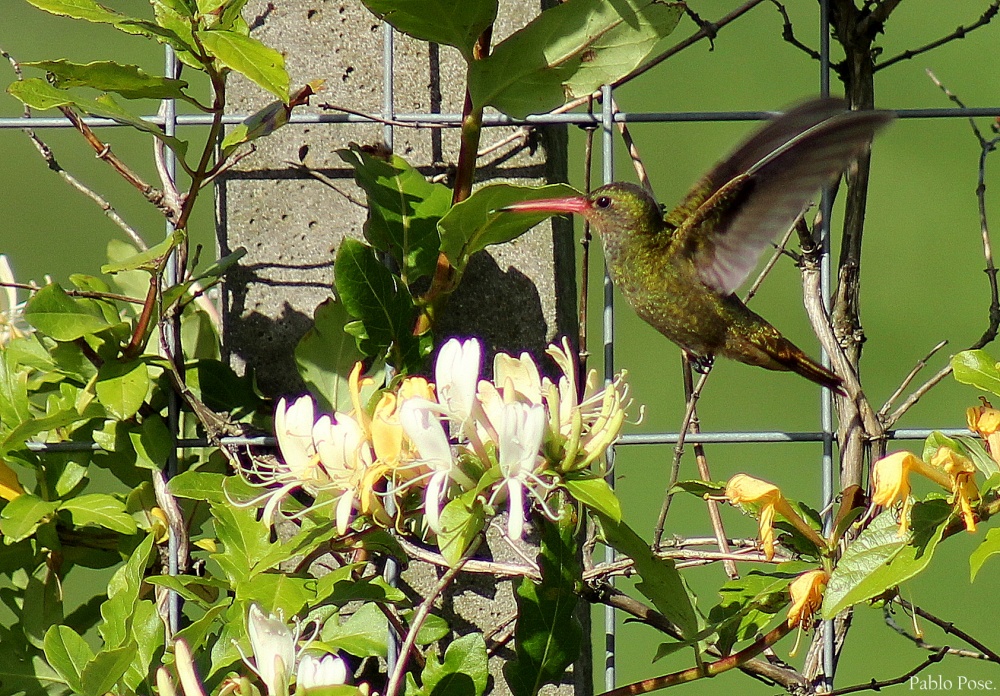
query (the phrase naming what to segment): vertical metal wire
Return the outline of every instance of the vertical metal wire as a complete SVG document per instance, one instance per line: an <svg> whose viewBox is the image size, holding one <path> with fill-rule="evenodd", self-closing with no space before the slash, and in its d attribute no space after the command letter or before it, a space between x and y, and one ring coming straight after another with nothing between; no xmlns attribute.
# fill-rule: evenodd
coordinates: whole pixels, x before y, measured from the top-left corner
<svg viewBox="0 0 1000 696"><path fill-rule="evenodd" d="M603 315L604 378L607 383L614 379L614 305L613 288L606 264L603 285L604 292ZM614 125L612 105L612 87L606 84L602 89L602 175L603 183L610 183L614 178L614 146L613 131ZM605 689L610 690L616 687L616 619L615 610L607 605L604 611L605 619ZM608 450L607 459L609 469L608 482L614 489L614 447ZM610 546L605 551L607 563L615 562L615 551ZM614 583L614 577L609 581Z"/></svg>
<svg viewBox="0 0 1000 696"><path fill-rule="evenodd" d="M822 502L824 535L830 535L834 521L832 505L835 493L835 470L833 452L834 427L833 420L833 394L829 388L823 387L820 393L821 403L821 427L823 434L822 457ZM831 308L831 269L830 220L832 201L829 190L823 190L821 201L821 263L820 267L822 302L828 315ZM821 0L819 22L820 64L819 86L821 95L825 97L830 95L830 61L829 0ZM823 621L823 691L830 691L833 687L835 652L834 620ZM821 362L828 369L832 361L826 351L821 350Z"/></svg>
<svg viewBox="0 0 1000 696"><path fill-rule="evenodd" d="M162 329L165 341L175 358L181 356L182 347L178 323L179 317L177 321L164 322ZM180 409L179 396L171 390L168 396L168 426L172 437L176 440L180 435ZM181 596L172 590L168 594L168 618L170 634L175 634L180 628ZM172 99L166 99L163 104L165 135L172 136L176 135L176 102ZM173 576L179 574L179 540L171 533L168 540L168 573ZM180 270L177 264L176 250L168 259L165 271L165 281L167 286L174 286L179 282ZM178 75L178 62L172 46L165 45L165 75L171 79ZM170 181L176 181L176 157L171 149L164 147L163 152L165 171ZM176 446L170 449L165 468L165 476L168 480L178 473L178 450ZM166 224L166 236L171 235L175 228L169 220Z"/></svg>
<svg viewBox="0 0 1000 696"><path fill-rule="evenodd" d="M394 117L394 32L392 26L387 22L383 22L383 94L382 115L386 122L383 126L383 140L391 152L393 148L394 136L393 124L389 123ZM387 673L392 674L398 661L401 636L389 625L387 641ZM387 558L383 574L386 582L395 587L399 576L399 569L397 561L391 556ZM387 498L387 510L390 515L395 513L395 504L394 500L391 496Z"/></svg>

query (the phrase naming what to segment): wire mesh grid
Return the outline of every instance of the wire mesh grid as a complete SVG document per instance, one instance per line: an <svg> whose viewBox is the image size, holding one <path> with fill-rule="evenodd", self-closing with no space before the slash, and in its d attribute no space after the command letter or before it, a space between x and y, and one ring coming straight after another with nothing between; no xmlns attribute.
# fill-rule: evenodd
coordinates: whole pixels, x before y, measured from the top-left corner
<svg viewBox="0 0 1000 696"><path fill-rule="evenodd" d="M573 125L599 128L602 140L603 183L614 181L614 130L617 123L723 122L764 120L776 112L742 111L630 112L612 110L612 86L602 88L602 111L544 114L515 119L498 113L484 115L483 127ZM835 492L834 427L832 393L826 387L819 390L821 431L715 431L694 433L664 432L622 435L609 453L609 459L614 458L614 448L641 445L663 445L715 443L737 444L814 442L822 444L822 509L826 510L824 524L830 525ZM389 24L383 24L383 58L382 113L370 117L353 113L292 113L288 125L335 125L382 122L384 143L392 148L395 123L461 127L463 116L458 113L397 113L394 108L393 64L394 32ZM602 338L605 380L613 380L615 371L615 312L612 282L605 270L603 286ZM829 0L819 0L818 38L820 44L818 86L822 96L830 95L830 59ZM1000 116L999 108L930 108L894 110L897 118L944 119ZM160 125L169 136L182 126L209 126L212 115L178 114L172 101L167 101L159 114L144 116L145 120ZM605 606L604 636L605 640L604 686L608 689L616 688L616 609ZM210 446L208 439L179 437L180 400L173 398L169 404L169 419L176 447L164 470L168 476L176 473L178 451ZM21 128L54 129L74 127L66 118L32 116L25 118L0 118L0 132L12 133ZM831 286L829 214L823 215L821 285L825 305L829 310ZM886 431L887 440L920 440L937 431L949 436L969 434L964 428L902 428ZM96 442L32 443L27 444L29 450L40 453L101 449ZM823 663L828 688L831 684L835 666L834 635L826 621ZM222 437L219 442L230 447L276 447L274 437ZM180 66L170 46L165 48L165 75L177 77ZM128 126L108 119L87 117L80 119L92 128L119 128ZM178 630L180 621L180 598L174 593L169 615L172 632ZM169 550L169 573L178 573L178 546L171 536ZM243 122L250 114L227 114L222 121L229 126ZM167 331L167 340L176 354L180 354L179 333ZM398 651L398 636L390 636L389 672ZM176 160L169 148L165 154L170 178L176 174ZM177 268L168 268L167 282L176 281ZM829 368L829 357L823 351L822 362ZM396 569L387 568L388 579L393 579ZM614 552L609 547L607 560L614 561ZM820 206L830 207L826 193ZM174 230L167 222L167 235Z"/></svg>

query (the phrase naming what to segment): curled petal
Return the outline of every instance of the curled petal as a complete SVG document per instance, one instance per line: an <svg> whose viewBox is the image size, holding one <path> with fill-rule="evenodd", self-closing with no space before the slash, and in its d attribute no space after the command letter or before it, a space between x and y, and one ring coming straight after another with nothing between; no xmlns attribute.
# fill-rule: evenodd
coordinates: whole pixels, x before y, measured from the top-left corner
<svg viewBox="0 0 1000 696"><path fill-rule="evenodd" d="M280 685L288 683L288 671L294 666L297 637L289 628L280 615L265 615L257 604L252 604L248 617L249 635L254 657L254 668L266 686L269 694L278 694Z"/></svg>
<svg viewBox="0 0 1000 696"><path fill-rule="evenodd" d="M436 469L450 468L453 460L449 441L437 414L438 406L432 402L419 398L405 400L400 408L399 416L401 425L407 436L414 444L424 463Z"/></svg>
<svg viewBox="0 0 1000 696"><path fill-rule="evenodd" d="M302 689L334 686L346 684L347 680L347 668L343 660L338 656L330 654L324 655L321 659L311 654L306 654L301 658L297 672L296 685L297 690Z"/></svg>
<svg viewBox="0 0 1000 696"><path fill-rule="evenodd" d="M538 368L531 356L526 351L517 358L499 352L494 359L494 383L504 387L504 401L519 400L532 404L540 404L542 395L541 380ZM510 397L506 396L508 391L511 391Z"/></svg>
<svg viewBox="0 0 1000 696"><path fill-rule="evenodd" d="M789 591L792 602L788 615L788 624L792 626L807 625L816 611L821 606L823 594L829 581L829 574L824 570L819 569L803 573L790 584Z"/></svg>
<svg viewBox="0 0 1000 696"><path fill-rule="evenodd" d="M289 407L284 398L279 401L274 418L275 432L281 454L288 468L293 475L307 479L312 477L312 469L315 465L315 450L313 446L312 432L315 418L313 400L308 396L304 396L295 400Z"/></svg>
<svg viewBox="0 0 1000 696"><path fill-rule="evenodd" d="M500 468L506 477L516 477L522 474L532 472L539 454L545 430L545 415L544 408L538 405L531 406L518 402L503 405L503 418L501 430L499 434L498 453Z"/></svg>

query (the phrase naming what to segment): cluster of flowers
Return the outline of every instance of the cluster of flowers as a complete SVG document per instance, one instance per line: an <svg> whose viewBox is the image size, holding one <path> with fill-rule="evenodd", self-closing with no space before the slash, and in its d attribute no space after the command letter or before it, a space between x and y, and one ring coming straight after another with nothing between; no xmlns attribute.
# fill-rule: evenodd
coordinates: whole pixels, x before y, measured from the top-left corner
<svg viewBox="0 0 1000 696"><path fill-rule="evenodd" d="M519 539L523 535L527 504L533 501L547 517L556 518L546 500L565 474L589 470L602 477L605 451L618 437L631 402L624 372L599 390L595 371L589 374L581 397L578 393L576 357L566 340L546 350L563 374L556 383L543 376L527 352L518 357L498 353L493 363L493 381L480 379L482 348L477 339L450 340L441 347L436 362L434 384L421 377L405 377L391 389L384 390L371 411L362 404L362 390L372 386L362 379L360 362L348 378L353 410L317 416L312 398L304 395L291 403L280 400L274 419L281 460L274 463L257 462L249 479L269 489L250 504L264 504L264 519L270 523L290 493L298 487L317 497L315 505L332 504L339 533L345 533L356 512L381 525L392 523L384 499L394 497L399 504L410 492L419 491L427 527L439 534L442 509L450 499L476 489L490 507L508 502L508 536Z"/></svg>

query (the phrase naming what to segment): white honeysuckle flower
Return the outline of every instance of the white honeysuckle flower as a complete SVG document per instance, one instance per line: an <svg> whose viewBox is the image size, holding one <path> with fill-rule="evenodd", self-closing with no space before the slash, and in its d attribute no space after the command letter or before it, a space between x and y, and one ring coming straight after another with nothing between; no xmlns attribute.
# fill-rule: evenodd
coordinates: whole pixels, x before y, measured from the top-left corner
<svg viewBox="0 0 1000 696"><path fill-rule="evenodd" d="M523 351L518 358L499 352L494 359L494 378L493 382L501 392L505 402L516 400L536 404L542 404L542 382L538 367L529 353Z"/></svg>
<svg viewBox="0 0 1000 696"><path fill-rule="evenodd" d="M347 414L336 413L333 419L328 415L321 416L313 427L312 440L324 470L329 477L331 484L327 487L342 491L336 504L335 517L338 533L344 534L350 523L351 515L356 505L360 504L359 490L364 480L364 475L371 463L371 452L360 424Z"/></svg>
<svg viewBox="0 0 1000 696"><path fill-rule="evenodd" d="M296 680L296 692L301 689L343 685L347 683L348 674L346 663L338 656L329 653L321 658L306 653L301 659L299 663Z"/></svg>
<svg viewBox="0 0 1000 696"><path fill-rule="evenodd" d="M244 655L244 662L260 677L270 696L286 695L290 675L294 672L299 635L298 626L294 631L286 624L281 613L265 615L256 603L251 606L248 615L248 630L253 653L253 663L249 662Z"/></svg>
<svg viewBox="0 0 1000 696"><path fill-rule="evenodd" d="M545 432L545 412L542 406L514 402L503 405L503 415L497 445L499 466L504 478L494 492L493 499L505 487L508 497L508 535L513 539L519 539L523 534L525 520L525 503L526 493L536 498L544 506L545 495L551 488L535 474L540 464L545 464L540 452ZM533 490L536 486L542 489L543 493Z"/></svg>
<svg viewBox="0 0 1000 696"><path fill-rule="evenodd" d="M301 481L317 480L320 478L319 461L312 436L315 420L315 412L313 400L310 396L301 396L289 406L284 398L280 399L275 412L274 423L276 438L286 466L290 473Z"/></svg>
<svg viewBox="0 0 1000 696"><path fill-rule="evenodd" d="M430 469L431 473L427 479L425 494L425 517L430 527L436 532L440 531L439 522L443 498L447 491L449 481L454 480L464 488L471 488L476 484L459 467L453 455L448 437L439 419L440 406L426 399L417 397L405 400L399 410L400 423L406 435L413 444L420 458L418 462Z"/></svg>
<svg viewBox="0 0 1000 696"><path fill-rule="evenodd" d="M18 302L18 295L17 288L10 286L16 282L7 255L0 254L0 295L0 348L15 339L23 337L32 331L32 327L23 320L23 313L26 302Z"/></svg>
<svg viewBox="0 0 1000 696"><path fill-rule="evenodd" d="M461 342L453 337L440 348L435 365L436 392L439 402L449 416L459 424L463 432L472 417L476 403L476 393L480 372L482 349L478 340L474 338Z"/></svg>

